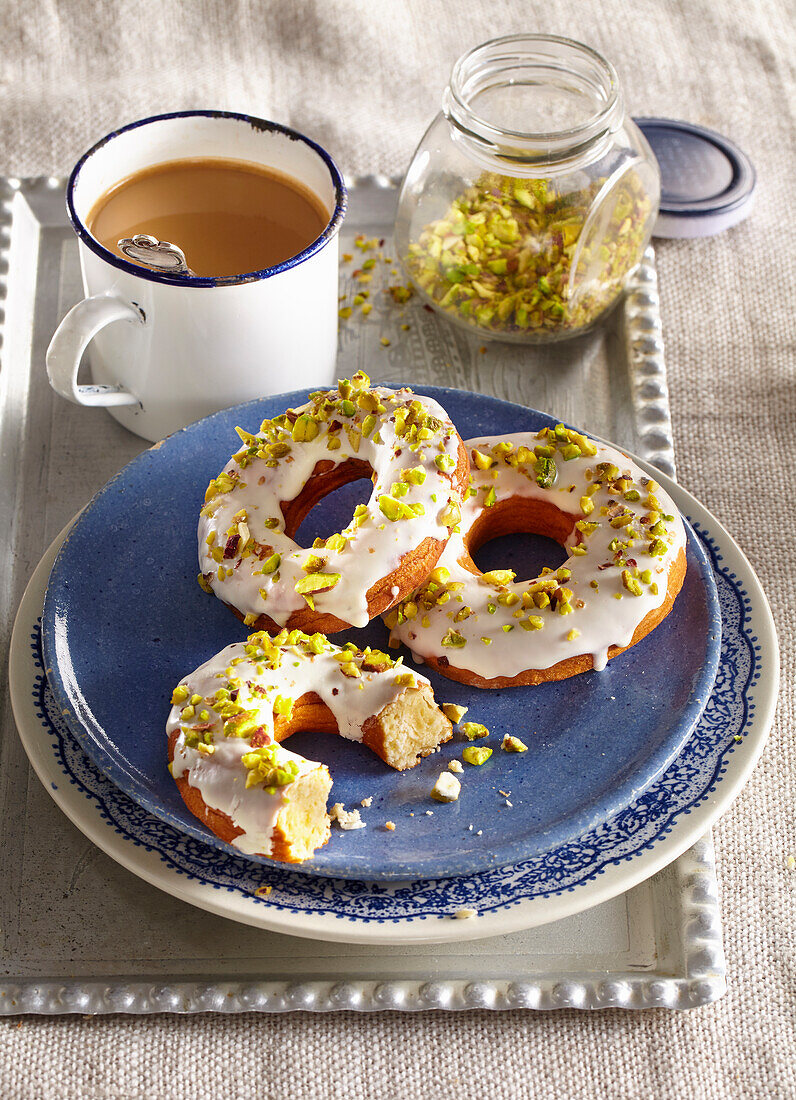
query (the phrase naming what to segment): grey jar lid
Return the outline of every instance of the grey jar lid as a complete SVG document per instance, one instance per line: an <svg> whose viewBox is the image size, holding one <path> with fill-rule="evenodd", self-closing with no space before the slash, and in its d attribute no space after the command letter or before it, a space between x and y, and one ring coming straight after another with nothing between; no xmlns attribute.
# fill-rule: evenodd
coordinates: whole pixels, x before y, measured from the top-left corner
<svg viewBox="0 0 796 1100"><path fill-rule="evenodd" d="M745 153L728 139L709 129L683 121L659 118L635 118L635 122L645 135L659 164L661 175L661 192L660 209L653 236L668 238L693 238L713 235L733 226L748 216L752 208L756 182L755 170Z"/></svg>

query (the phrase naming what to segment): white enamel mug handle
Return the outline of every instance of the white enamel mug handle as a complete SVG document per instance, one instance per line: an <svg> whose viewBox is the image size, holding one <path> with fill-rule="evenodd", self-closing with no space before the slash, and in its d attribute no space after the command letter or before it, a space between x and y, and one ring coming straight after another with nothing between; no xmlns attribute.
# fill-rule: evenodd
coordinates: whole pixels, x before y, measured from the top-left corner
<svg viewBox="0 0 796 1100"><path fill-rule="evenodd" d="M85 299L76 304L65 316L58 327L47 350L46 363L50 384L58 394L71 402L87 406L115 406L141 404L138 397L119 386L103 385L82 385L77 383L77 375L83 353L96 334L109 324L122 320L143 324L144 316L138 308L116 296L105 294Z"/></svg>

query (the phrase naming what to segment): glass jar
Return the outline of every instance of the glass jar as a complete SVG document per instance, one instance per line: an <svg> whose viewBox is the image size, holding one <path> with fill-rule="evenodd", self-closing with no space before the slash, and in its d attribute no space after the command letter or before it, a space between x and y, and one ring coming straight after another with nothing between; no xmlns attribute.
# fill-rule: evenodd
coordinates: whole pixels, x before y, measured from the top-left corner
<svg viewBox="0 0 796 1100"><path fill-rule="evenodd" d="M489 41L462 56L454 66L441 113L433 121L416 150L401 189L395 232L397 252L414 287L427 302L479 336L526 343L547 342L580 334L594 326L617 301L627 277L641 259L657 215L661 182L657 162L641 131L626 114L615 69L591 48L564 38L541 35L517 35Z"/></svg>

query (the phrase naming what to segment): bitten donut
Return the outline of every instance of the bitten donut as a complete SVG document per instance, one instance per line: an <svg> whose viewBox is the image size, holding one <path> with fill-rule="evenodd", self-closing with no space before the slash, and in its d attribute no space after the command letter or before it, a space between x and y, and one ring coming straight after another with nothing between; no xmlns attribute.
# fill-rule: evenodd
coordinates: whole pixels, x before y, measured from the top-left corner
<svg viewBox="0 0 796 1100"><path fill-rule="evenodd" d="M619 451L560 425L532 434L474 439L466 443L472 459L470 485L460 524L428 581L384 617L394 636L446 677L480 687L499 688L562 679L593 669L604 670L607 661L644 637L667 616L683 583L686 567L684 525L671 498ZM569 553L565 565L529 581L518 581L510 569L480 573L471 556L488 539L516 532L538 533L558 540Z"/></svg>
<svg viewBox="0 0 796 1100"><path fill-rule="evenodd" d="M461 493L467 488L468 462L465 447L444 410L434 401L410 391L371 387L367 376L360 371L349 381L340 381L337 390L316 392L305 406L265 421L256 435L237 428L244 445L209 485L199 524L200 584L225 602L249 626L273 630L283 626L330 633L352 626L362 627L416 587L434 567L460 515ZM292 538L307 513L320 499L343 484L365 477L373 479L373 491L367 504L358 505L347 528L304 549Z"/></svg>
<svg viewBox="0 0 796 1100"><path fill-rule="evenodd" d="M323 635L283 630L274 638L261 631L231 645L182 680L174 692L167 728L170 769L188 809L218 836L244 854L256 854L285 862L301 862L328 841L330 832L326 804L333 781L326 766L289 751L280 742L299 730L337 733L347 739L364 743L394 769L406 770L452 736L451 723L437 707L429 681L377 650L334 646Z"/></svg>

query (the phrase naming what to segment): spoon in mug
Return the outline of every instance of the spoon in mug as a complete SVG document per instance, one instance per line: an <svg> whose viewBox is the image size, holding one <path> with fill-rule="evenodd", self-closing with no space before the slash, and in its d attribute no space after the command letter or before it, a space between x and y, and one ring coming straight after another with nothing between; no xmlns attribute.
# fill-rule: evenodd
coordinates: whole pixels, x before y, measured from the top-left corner
<svg viewBox="0 0 796 1100"><path fill-rule="evenodd" d="M159 240L150 234L137 234L132 237L122 238L117 242L117 246L124 255L136 262L160 271L181 275L196 276L196 273L189 268L183 251L176 244Z"/></svg>

